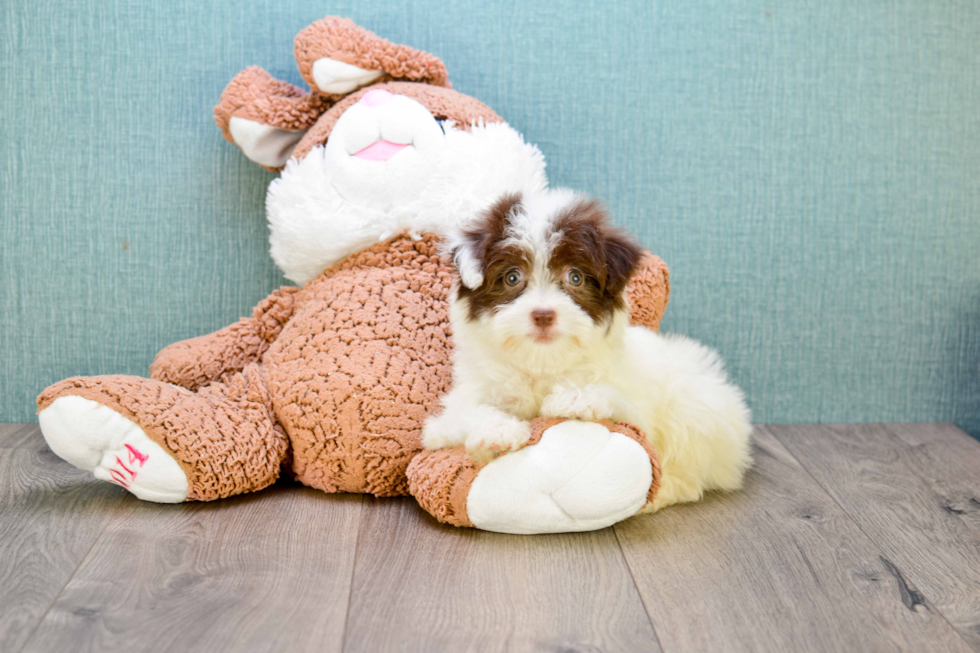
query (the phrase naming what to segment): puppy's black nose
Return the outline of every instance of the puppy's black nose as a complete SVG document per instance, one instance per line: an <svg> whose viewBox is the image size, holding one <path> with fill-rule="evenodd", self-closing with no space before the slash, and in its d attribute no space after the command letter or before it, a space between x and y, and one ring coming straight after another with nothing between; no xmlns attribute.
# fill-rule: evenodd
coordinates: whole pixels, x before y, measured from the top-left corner
<svg viewBox="0 0 980 653"><path fill-rule="evenodd" d="M550 309L536 309L532 311L531 316L534 323L537 327L545 328L550 326L554 323L556 316L555 310Z"/></svg>

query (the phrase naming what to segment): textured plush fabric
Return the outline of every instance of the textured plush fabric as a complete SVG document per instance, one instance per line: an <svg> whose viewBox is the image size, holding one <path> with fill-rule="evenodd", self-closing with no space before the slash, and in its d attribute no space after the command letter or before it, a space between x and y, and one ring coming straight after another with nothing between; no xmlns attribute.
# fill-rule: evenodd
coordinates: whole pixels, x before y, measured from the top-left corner
<svg viewBox="0 0 980 653"><path fill-rule="evenodd" d="M225 88L214 110L214 120L227 141L233 142L229 124L232 117L238 117L288 130L308 130L316 121L334 102L333 97L308 92L281 80L276 79L259 66L249 66L234 77Z"/></svg>
<svg viewBox="0 0 980 653"><path fill-rule="evenodd" d="M453 120L465 131L469 130L470 124L478 120L485 122L500 122L501 118L489 107L479 101L450 89L439 86L424 86L407 82L389 82L372 86L371 89L379 88L400 95L408 96L426 108L439 120ZM367 93L370 89L363 89L349 95L329 109L306 134L293 151L293 158L302 159L315 146L324 144L341 115Z"/></svg>
<svg viewBox="0 0 980 653"><path fill-rule="evenodd" d="M438 521L460 527L473 527L466 508L469 491L482 465L466 455L462 447L457 447L435 451L422 451L414 457L406 471L410 491L421 507L435 517Z"/></svg>
<svg viewBox="0 0 980 653"><path fill-rule="evenodd" d="M248 1L131 3L120 0L6 1L0 13L0 421L32 420L36 393L49 384L76 374L145 374L155 354L168 344L230 325L284 282L270 259L263 199L272 178L224 140L210 117L221 91L236 73L253 64L305 90L292 50L295 34L325 14L345 15L388 40L428 51L445 62L454 88L487 104L546 153L550 180L605 197L616 221L632 229L670 265L672 293L664 330L684 332L718 348L760 422L951 420L980 435L980 184L980 84L980 4L923 2L640 0L602 3L477 1L353 2Z"/></svg>
<svg viewBox="0 0 980 653"><path fill-rule="evenodd" d="M470 489L479 472L485 465L476 462L466 454L463 446L433 451L423 451L414 458L406 471L411 493L423 508L441 522L463 527L474 526L467 511L467 501ZM649 457L653 474L647 497L647 504L653 502L660 487L661 469L658 455L643 434L631 424L602 421L603 425L611 431L623 434L641 445ZM531 436L524 446L537 444L546 430L566 420L553 418L539 418L531 422Z"/></svg>
<svg viewBox="0 0 980 653"><path fill-rule="evenodd" d="M452 345L447 303L455 273L439 254L440 240L432 234L417 240L403 235L346 258L300 288L278 289L254 309L253 315L214 333L170 345L159 353L151 368L153 379L126 376L74 377L50 386L37 398L40 411L62 396L78 396L105 404L140 426L154 442L172 453L188 477L190 500L211 500L266 487L278 477L280 463L287 460L297 480L327 492L355 492L386 496L408 494L406 468L421 448L420 435L424 421L450 387ZM630 287L630 302L657 327L667 295L662 262L649 254L641 282Z"/></svg>
<svg viewBox="0 0 980 653"><path fill-rule="evenodd" d="M446 66L434 55L422 52L408 45L392 43L357 25L348 18L329 17L315 22L301 31L294 40L294 51L300 73L308 85L314 88L316 84L313 75L313 65L317 59L327 57L367 70L385 72L381 81L396 79L445 87L448 81Z"/></svg>
<svg viewBox="0 0 980 653"><path fill-rule="evenodd" d="M324 144L333 126L342 113L366 93L366 88L341 102L347 95L327 92L317 86L313 73L315 61L325 58L381 74L374 84L395 80L403 80L424 85L387 84L382 87L396 94L406 95L423 103L437 118L454 120L465 130L475 120L494 122L501 120L492 110L474 99L440 87L448 85L445 65L436 57L406 45L392 43L355 24L349 18L329 16L315 22L302 30L294 40L294 52L298 69L311 90L307 92L291 84L275 78L259 66L250 66L236 75L225 88L214 110L214 119L227 141L234 142L231 130L231 119L235 117L292 131L309 129L317 125L297 146L292 155L301 160L313 146ZM339 102L327 116L322 114ZM282 168L265 166L271 172Z"/></svg>
<svg viewBox="0 0 980 653"><path fill-rule="evenodd" d="M257 365L249 364L243 371L229 376L226 383L215 383L194 393L160 381L129 376L73 377L48 387L37 400L39 412L61 396L76 396L98 402L116 411L139 426L157 444L172 455L186 475L188 482L188 500L207 501L261 489L275 482L288 455L288 442L285 434L274 420L269 390Z"/></svg>
<svg viewBox="0 0 980 653"><path fill-rule="evenodd" d="M422 85L409 82L389 82L374 85L351 94L338 102L322 116L297 145L293 153L294 158L301 159L314 147L325 143L331 130L343 113L372 89L383 89L395 94L404 95L415 100L424 106L438 119L454 120L461 129L468 131L473 121L498 122L502 119L490 108L473 98L443 87Z"/></svg>
<svg viewBox="0 0 980 653"><path fill-rule="evenodd" d="M429 411L438 408L438 398L448 389L451 379L447 301L452 271L437 254L438 241L432 236L416 241L404 236L350 257L305 286L298 296L296 314L264 357L277 417L292 441L295 475L301 482L328 492L367 492L380 496L407 494L404 470L420 446L420 429Z"/></svg>
<svg viewBox="0 0 980 653"><path fill-rule="evenodd" d="M632 325L643 325L658 332L662 316L663 318L669 298L670 288L668 267L660 258L649 253L645 253L639 263L629 286L630 308L630 317Z"/></svg>
<svg viewBox="0 0 980 653"><path fill-rule="evenodd" d="M294 287L284 287L272 293L256 307L251 318L245 318L214 333L174 343L159 352L150 366L150 375L157 380L178 385L193 391L212 382L223 380L229 375L240 371L249 363L258 362L292 316L295 303L295 296L299 289Z"/></svg>

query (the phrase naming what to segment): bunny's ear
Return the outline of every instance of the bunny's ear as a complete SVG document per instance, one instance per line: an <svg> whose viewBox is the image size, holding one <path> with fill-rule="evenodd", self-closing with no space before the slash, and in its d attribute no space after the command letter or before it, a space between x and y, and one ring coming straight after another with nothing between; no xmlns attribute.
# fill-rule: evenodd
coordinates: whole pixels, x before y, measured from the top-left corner
<svg viewBox="0 0 980 653"><path fill-rule="evenodd" d="M439 86L450 86L443 62L433 55L407 46L394 44L357 25L349 19L337 17L327 17L313 23L298 34L294 42L294 52L300 72L307 83L320 93L337 98L376 81L400 80L426 83Z"/></svg>
<svg viewBox="0 0 980 653"><path fill-rule="evenodd" d="M333 103L329 98L316 94L309 94L290 84L276 79L260 67L249 67L235 76L225 89L214 111L214 118L226 139L236 144L249 159L270 170L281 169L304 134Z"/></svg>

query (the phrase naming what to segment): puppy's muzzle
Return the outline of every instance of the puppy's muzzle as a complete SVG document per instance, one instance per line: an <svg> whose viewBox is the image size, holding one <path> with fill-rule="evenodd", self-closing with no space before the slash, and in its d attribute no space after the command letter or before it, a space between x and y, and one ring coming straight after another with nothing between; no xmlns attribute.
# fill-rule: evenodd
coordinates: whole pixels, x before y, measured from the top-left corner
<svg viewBox="0 0 980 653"><path fill-rule="evenodd" d="M551 309L536 309L532 311L531 316L533 322L535 326L542 329L546 329L550 327L554 324L556 317L556 312Z"/></svg>

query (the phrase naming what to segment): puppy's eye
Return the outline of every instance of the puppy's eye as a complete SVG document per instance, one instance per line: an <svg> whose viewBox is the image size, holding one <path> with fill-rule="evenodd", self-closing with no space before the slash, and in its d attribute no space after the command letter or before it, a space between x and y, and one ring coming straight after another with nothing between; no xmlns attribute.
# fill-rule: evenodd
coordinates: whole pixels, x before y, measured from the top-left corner
<svg viewBox="0 0 980 653"><path fill-rule="evenodd" d="M577 287L577 286L581 286L584 281L584 275L579 271L575 269L570 269L566 276L566 280L569 285Z"/></svg>
<svg viewBox="0 0 980 653"><path fill-rule="evenodd" d="M521 283L523 277L521 271L515 268L507 272L504 278L505 282L508 286L516 286Z"/></svg>

